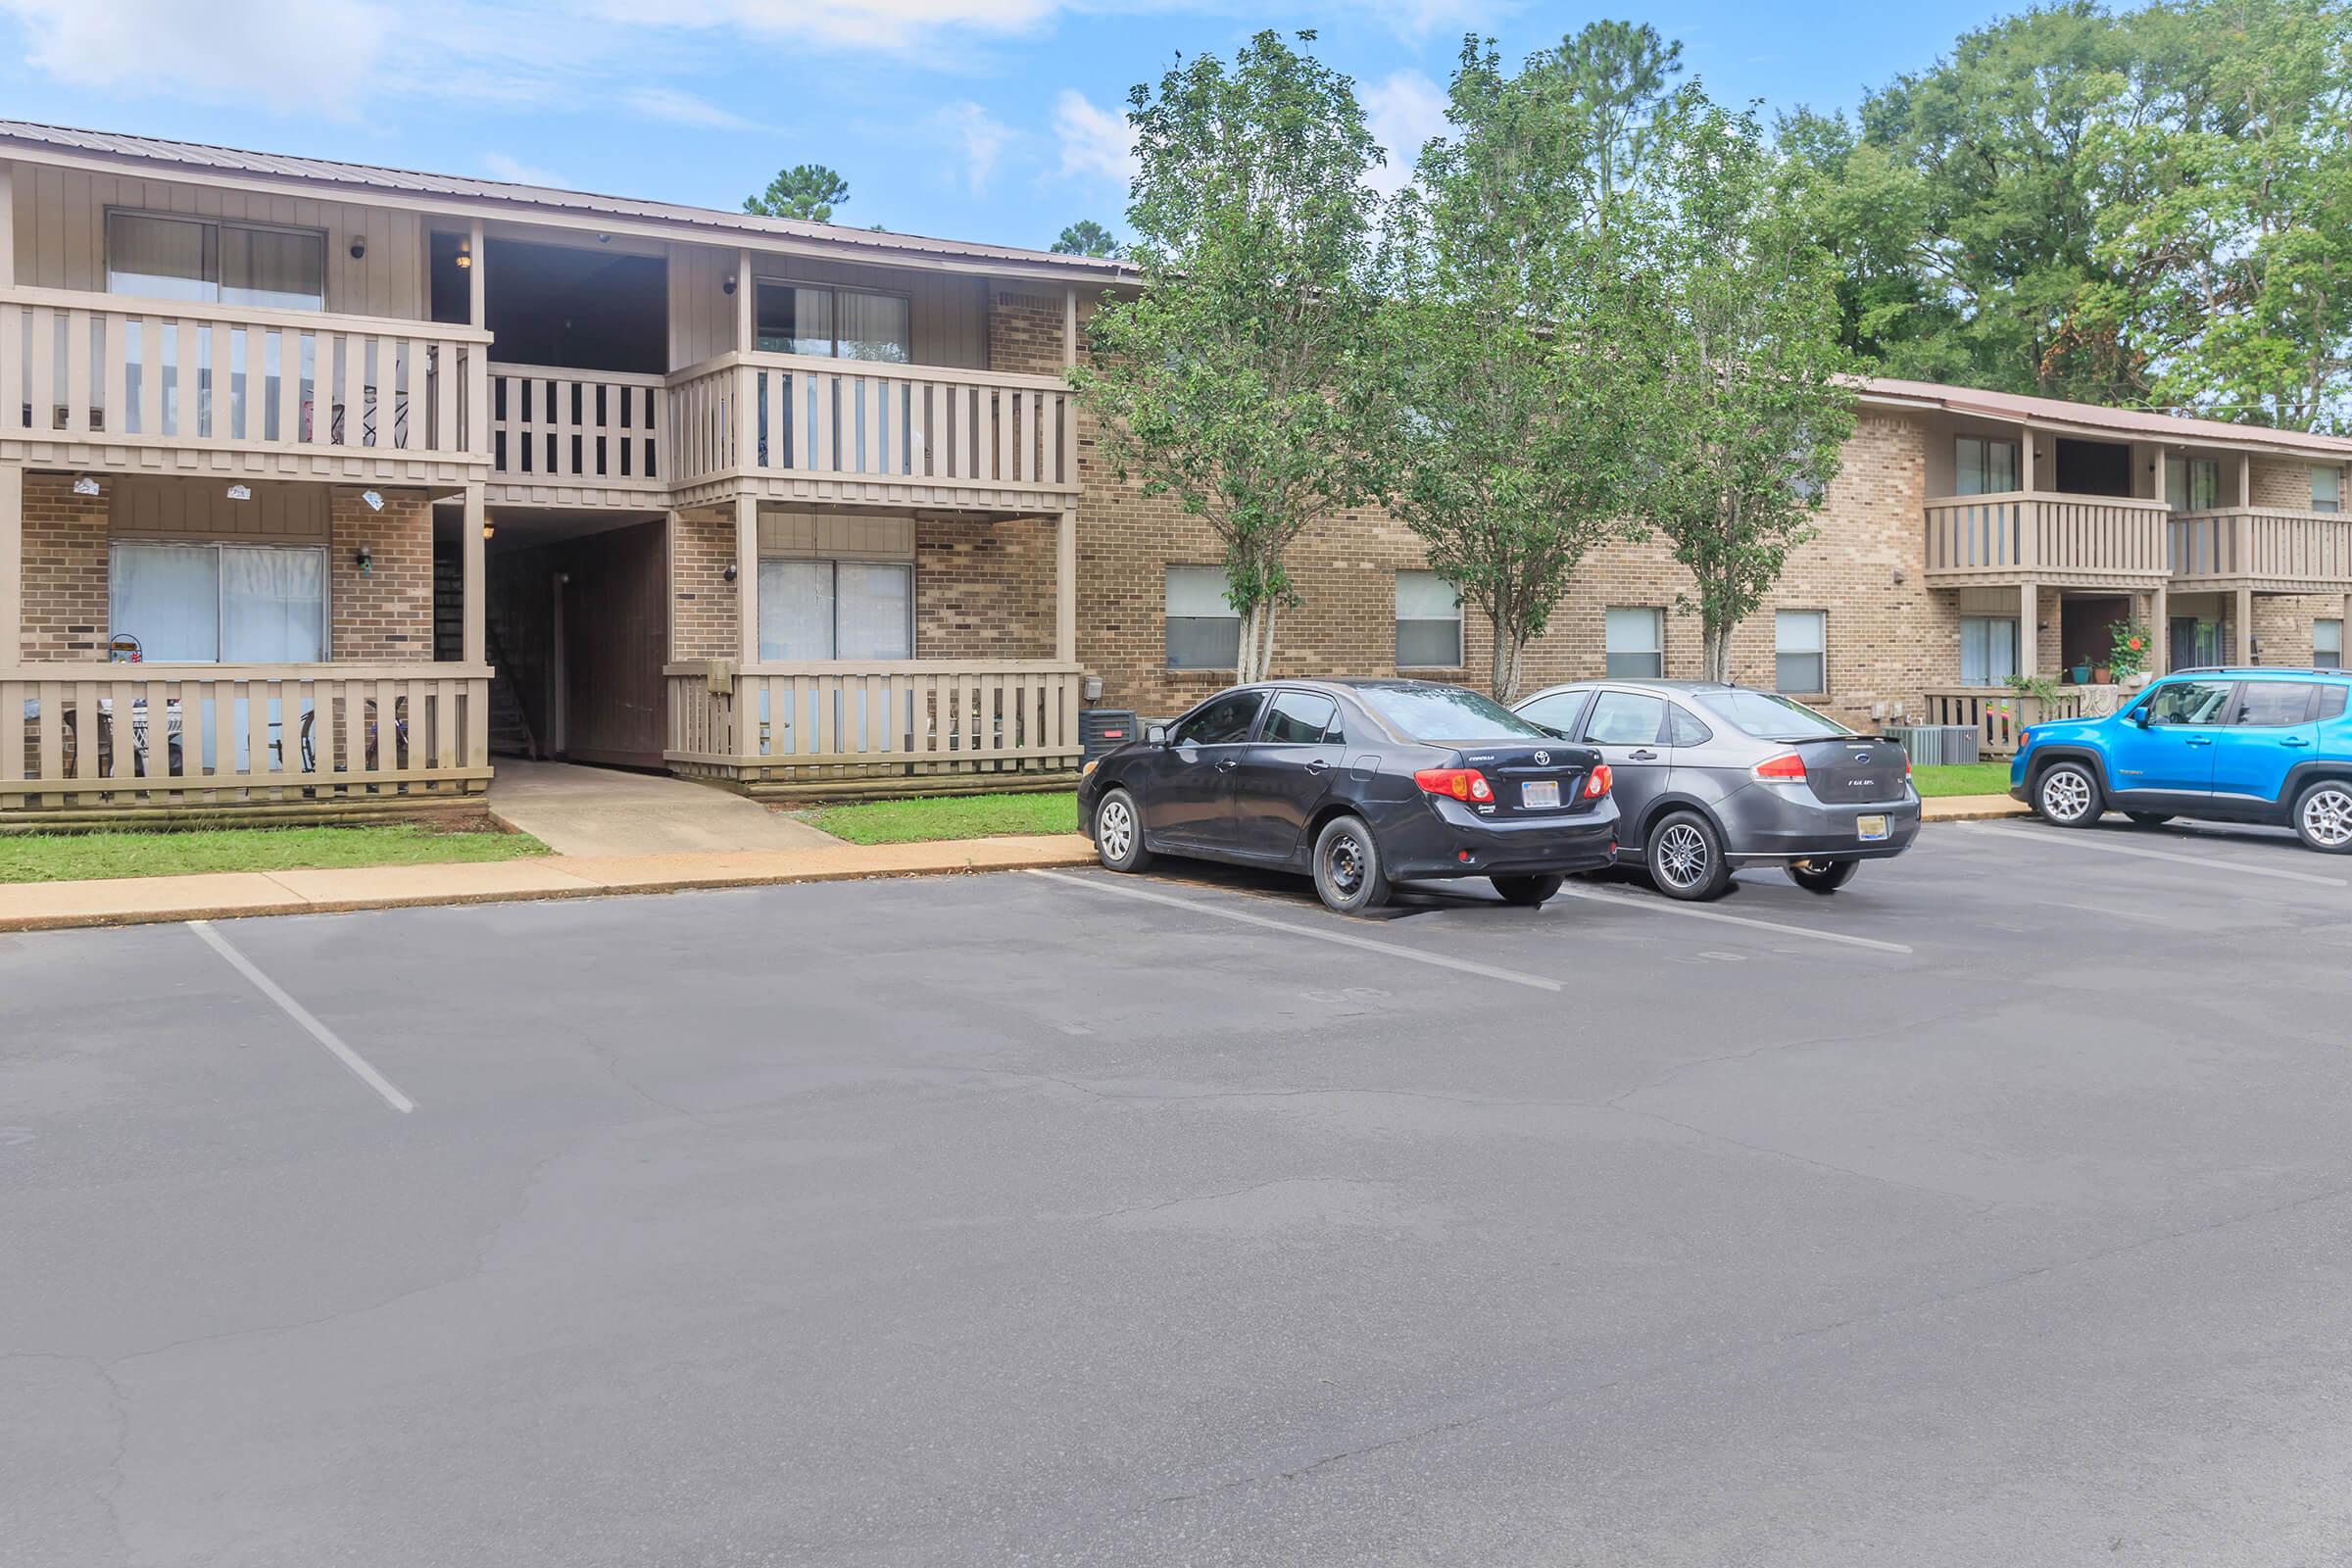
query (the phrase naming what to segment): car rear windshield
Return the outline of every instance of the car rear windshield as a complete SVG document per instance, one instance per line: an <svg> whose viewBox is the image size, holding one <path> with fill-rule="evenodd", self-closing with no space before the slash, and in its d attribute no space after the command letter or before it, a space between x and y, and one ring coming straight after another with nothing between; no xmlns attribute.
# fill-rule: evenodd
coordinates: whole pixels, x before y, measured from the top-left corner
<svg viewBox="0 0 2352 1568"><path fill-rule="evenodd" d="M1425 742L1458 742L1553 738L1550 732L1515 715L1486 696L1456 687L1397 688L1359 688L1358 695L1394 729L1409 739Z"/></svg>
<svg viewBox="0 0 2352 1568"><path fill-rule="evenodd" d="M1777 695L1747 690L1694 693L1697 703L1752 738L1788 741L1848 736L1854 731L1800 704Z"/></svg>

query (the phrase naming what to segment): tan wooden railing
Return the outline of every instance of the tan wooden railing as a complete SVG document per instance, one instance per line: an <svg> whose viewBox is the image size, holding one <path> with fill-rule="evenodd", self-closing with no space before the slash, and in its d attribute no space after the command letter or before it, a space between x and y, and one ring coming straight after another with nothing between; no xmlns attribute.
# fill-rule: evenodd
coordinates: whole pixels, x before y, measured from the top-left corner
<svg viewBox="0 0 2352 1568"><path fill-rule="evenodd" d="M1929 577L1995 579L2033 574L2162 577L2168 569L2167 508L2159 501L2015 493L1930 500L1926 505L1926 566Z"/></svg>
<svg viewBox="0 0 2352 1568"><path fill-rule="evenodd" d="M429 322L20 288L0 290L0 437L59 438L217 450L481 460L488 452L486 332Z"/></svg>
<svg viewBox="0 0 2352 1568"><path fill-rule="evenodd" d="M503 477L658 489L664 481L660 448L664 380L662 375L584 370L492 363L490 369L492 470Z"/></svg>
<svg viewBox="0 0 2352 1568"><path fill-rule="evenodd" d="M728 473L835 475L914 480L947 487L1076 488L1074 411L1068 386L1054 377L771 354L728 354L669 376L676 483L691 483Z"/></svg>
<svg viewBox="0 0 2352 1568"><path fill-rule="evenodd" d="M2039 698L2005 687L1944 689L1926 693L1926 724L1973 727L1977 731L1983 749L1989 755L2010 756L2017 752L2019 732L2038 721L2082 716L2081 698L2062 692L2053 703L2045 705Z"/></svg>
<svg viewBox="0 0 2352 1568"><path fill-rule="evenodd" d="M2221 585L2244 581L2308 587L2316 591L2352 589L2352 516L2254 508L2235 508L2173 514L2170 523L2170 563L2176 586L2208 582Z"/></svg>
<svg viewBox="0 0 2352 1568"><path fill-rule="evenodd" d="M697 663L667 665L670 761L723 770L760 771L781 768L887 768L903 771L981 771L1073 767L1079 755L1079 666L1047 662L916 661L876 662L835 662L760 664L739 669Z"/></svg>
<svg viewBox="0 0 2352 1568"><path fill-rule="evenodd" d="M0 817L46 810L153 806L191 807L351 799L479 790L489 778L487 668L430 663L211 665L32 664L0 669Z"/></svg>

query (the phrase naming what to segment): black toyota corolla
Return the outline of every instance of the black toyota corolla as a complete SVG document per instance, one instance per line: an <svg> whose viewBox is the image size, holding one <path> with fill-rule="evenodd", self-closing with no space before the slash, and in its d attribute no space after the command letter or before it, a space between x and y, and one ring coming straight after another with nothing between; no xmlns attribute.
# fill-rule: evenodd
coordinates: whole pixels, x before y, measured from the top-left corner
<svg viewBox="0 0 2352 1568"><path fill-rule="evenodd" d="M1162 853L1310 873L1325 904L1345 913L1382 905L1396 880L1486 877L1509 903L1536 906L1553 895L1566 873L1605 866L1614 857L1618 810L1610 795L1610 771L1595 750L1568 743L1479 694L1449 685L1404 680L1281 680L1232 688L1090 764L1078 790L1081 820L1106 868L1134 872Z"/></svg>

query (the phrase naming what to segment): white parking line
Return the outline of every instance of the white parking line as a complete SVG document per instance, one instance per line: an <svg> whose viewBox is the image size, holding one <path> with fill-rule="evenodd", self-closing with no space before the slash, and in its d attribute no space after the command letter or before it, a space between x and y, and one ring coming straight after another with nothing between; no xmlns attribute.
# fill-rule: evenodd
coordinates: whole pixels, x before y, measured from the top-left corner
<svg viewBox="0 0 2352 1568"><path fill-rule="evenodd" d="M290 1017L398 1111L406 1114L416 1109L413 1102L233 947L205 920L187 921L188 927Z"/></svg>
<svg viewBox="0 0 2352 1568"><path fill-rule="evenodd" d="M1032 867L1027 874L1090 891L1162 905L1193 912L1306 938L1555 993L1564 989L1560 981L1339 931L1306 926L1242 910L1192 901L1132 886Z"/></svg>
<svg viewBox="0 0 2352 1568"><path fill-rule="evenodd" d="M1640 894L1612 894L1590 889L1563 887L1557 895L1600 904L1754 928L1834 944L1900 955L1913 955L1914 949L1908 945L1766 920Z"/></svg>
<svg viewBox="0 0 2352 1568"><path fill-rule="evenodd" d="M2346 879L2278 867L2252 865L2211 857L2177 853L2099 840L2082 830L2007 828L1984 823L1957 824L1962 833L1979 836L1995 836L2027 842L2179 863L2215 871L2339 888L2352 886Z"/></svg>

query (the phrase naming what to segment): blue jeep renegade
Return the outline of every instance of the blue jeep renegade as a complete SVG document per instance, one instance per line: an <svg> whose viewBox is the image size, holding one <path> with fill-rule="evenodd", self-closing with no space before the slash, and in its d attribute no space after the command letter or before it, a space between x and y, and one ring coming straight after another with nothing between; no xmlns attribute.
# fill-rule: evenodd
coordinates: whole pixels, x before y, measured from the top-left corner
<svg viewBox="0 0 2352 1568"><path fill-rule="evenodd" d="M2124 710L2106 717L2034 723L2022 737L2012 767L2010 793L2055 825L2085 828L2111 808L2138 823L2153 826L2175 817L2291 825L2309 848L2330 853L2352 852L2352 719L2346 718L2352 672L2260 668L2188 670L2157 679Z"/></svg>

